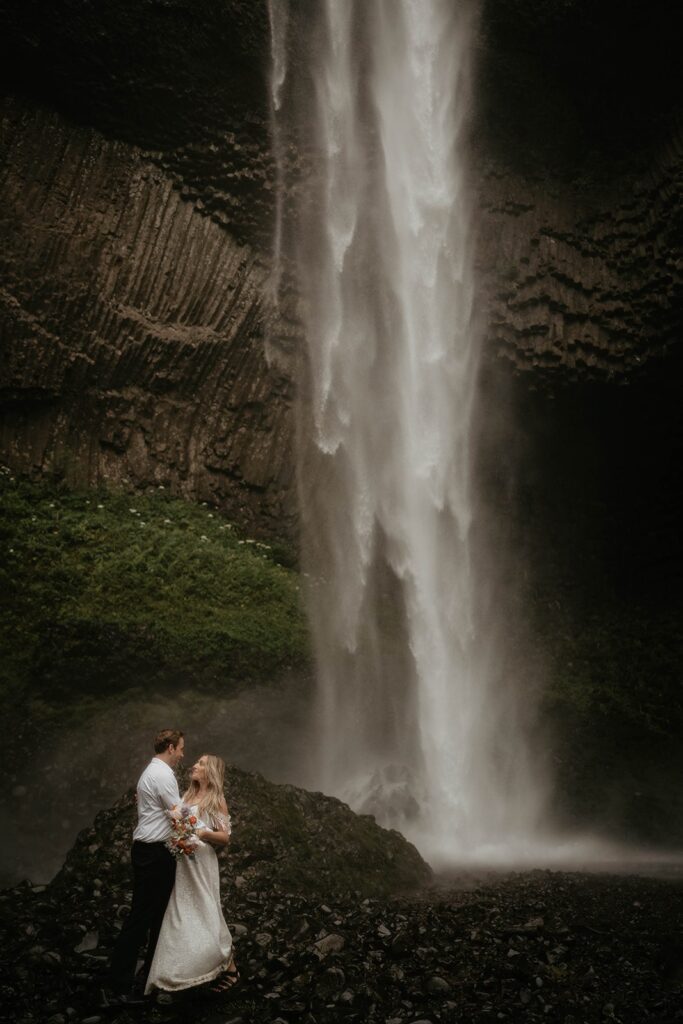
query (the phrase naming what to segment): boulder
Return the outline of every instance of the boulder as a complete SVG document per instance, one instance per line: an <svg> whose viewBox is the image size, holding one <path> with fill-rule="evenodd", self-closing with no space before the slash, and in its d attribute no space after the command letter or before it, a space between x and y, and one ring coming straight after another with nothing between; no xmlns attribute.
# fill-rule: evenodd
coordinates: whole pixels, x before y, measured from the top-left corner
<svg viewBox="0 0 683 1024"><path fill-rule="evenodd" d="M355 815L348 806L337 799L288 785L275 785L259 775L228 767L225 793L232 820L233 835L228 850L220 855L223 885L247 900L256 891L277 888L287 891L321 895L352 891L367 897L412 891L430 882L431 870L414 847L397 832L381 828L370 815ZM99 813L91 826L81 832L51 888L64 895L71 894L75 886L109 900L121 900L130 883L129 848L135 817L134 791L129 791L110 808Z"/></svg>

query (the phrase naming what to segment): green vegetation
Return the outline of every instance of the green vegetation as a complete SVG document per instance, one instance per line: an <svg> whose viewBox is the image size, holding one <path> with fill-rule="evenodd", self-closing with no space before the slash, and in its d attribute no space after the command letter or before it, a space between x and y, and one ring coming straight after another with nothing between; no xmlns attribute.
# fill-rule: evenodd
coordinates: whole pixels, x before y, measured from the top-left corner
<svg viewBox="0 0 683 1024"><path fill-rule="evenodd" d="M679 670L683 656L683 617L674 601L658 602L654 597L630 600L595 588L590 605L586 594L581 608L578 601L538 603L533 621L534 638L545 667L544 721L551 729L558 799L570 817L582 822L590 821L622 838L625 834L638 841L669 843L683 817L683 797L676 782L683 766L680 741L683 716Z"/></svg>
<svg viewBox="0 0 683 1024"><path fill-rule="evenodd" d="M584 616L546 612L538 625L538 638L552 667L546 701L561 711L571 712L590 721L602 717L614 723L621 721L644 733L676 735L681 713L680 667L683 654L683 624L679 609L670 607L657 609L616 600Z"/></svg>
<svg viewBox="0 0 683 1024"><path fill-rule="evenodd" d="M247 682L272 680L307 663L307 634L300 606L297 574L281 564L281 554L265 544L244 538L215 510L168 497L161 488L150 497L100 491L70 492L51 485L14 479L8 471L0 473L0 611L0 688L8 708L19 705L36 720L62 719L69 706L82 712L145 686L143 692L219 686L222 692Z"/></svg>

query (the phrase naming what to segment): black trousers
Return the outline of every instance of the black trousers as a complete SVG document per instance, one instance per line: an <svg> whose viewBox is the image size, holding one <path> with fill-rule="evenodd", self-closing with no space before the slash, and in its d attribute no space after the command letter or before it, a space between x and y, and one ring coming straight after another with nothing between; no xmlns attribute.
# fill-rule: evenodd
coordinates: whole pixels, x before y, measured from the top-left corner
<svg viewBox="0 0 683 1024"><path fill-rule="evenodd" d="M116 992L127 992L132 988L139 949L147 940L147 947L143 972L145 980L149 972L165 911L174 885L176 863L163 842L150 843L135 841L132 846L131 855L133 870L133 892L131 910L123 925L113 951L110 969L110 986Z"/></svg>

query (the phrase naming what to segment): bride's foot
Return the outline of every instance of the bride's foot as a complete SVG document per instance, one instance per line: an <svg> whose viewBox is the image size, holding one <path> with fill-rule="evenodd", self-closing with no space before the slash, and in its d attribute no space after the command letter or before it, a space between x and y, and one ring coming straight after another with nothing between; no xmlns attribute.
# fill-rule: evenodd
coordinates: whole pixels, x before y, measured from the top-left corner
<svg viewBox="0 0 683 1024"><path fill-rule="evenodd" d="M240 980L240 976L233 958L232 957L226 969L210 987L211 992L216 993L225 993L236 987Z"/></svg>

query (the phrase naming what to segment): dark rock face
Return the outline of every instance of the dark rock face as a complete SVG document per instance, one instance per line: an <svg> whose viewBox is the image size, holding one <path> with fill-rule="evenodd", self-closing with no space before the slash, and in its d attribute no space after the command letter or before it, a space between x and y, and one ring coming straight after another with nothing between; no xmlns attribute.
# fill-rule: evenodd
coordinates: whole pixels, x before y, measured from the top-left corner
<svg viewBox="0 0 683 1024"><path fill-rule="evenodd" d="M0 377L2 445L7 463L20 470L61 475L74 484L129 482L137 490L162 482L178 494L215 503L254 534L292 537L295 519L292 496L291 374L265 361L263 293L267 270L260 257L269 246L272 168L268 142L264 69L269 51L266 6L235 2L227 5L171 3L132 3L97 11L87 3L54 6L3 4L2 84L9 99L3 104L3 289L0 304L0 328L5 352Z"/></svg>
<svg viewBox="0 0 683 1024"><path fill-rule="evenodd" d="M4 356L0 384L3 450L13 467L62 475L72 484L129 483L138 489L163 483L177 493L219 504L238 520L276 535L290 532L293 513L287 494L291 472L290 381L275 367L269 367L264 356L262 294L264 271L250 248L238 242L137 148L108 140L90 129L67 126L58 116L11 101L5 104L3 129L7 160L3 177L5 212L4 280L0 303Z"/></svg>
<svg viewBox="0 0 683 1024"><path fill-rule="evenodd" d="M263 335L274 182L267 113L268 22L266 4L123 0L100 11L84 0L44 4L3 0L2 83L11 100L4 105L3 185L4 287L0 316L5 350L0 388L5 449L13 466L62 473L77 483L129 479L136 487L166 481L179 493L210 500L266 533L292 534L291 324L281 323L271 332L281 369L265 364ZM674 128L681 92L668 55L681 16L665 5L644 14L636 3L591 5L579 0L538 5L487 0L483 7L478 53L478 96L473 126L481 216L479 260L489 323L487 357L528 375L534 386L557 388L575 380L624 379L651 358L661 358L681 334L682 136ZM295 17L291 59L306 60L297 50Z"/></svg>
<svg viewBox="0 0 683 1024"><path fill-rule="evenodd" d="M481 191L482 225L480 257L489 313L487 358L508 360L517 371L531 371L538 386L556 388L576 381L625 379L651 360L664 358L680 338L683 327L683 187L683 134L677 133L654 156L648 175L624 174L614 181L583 189L578 185L553 184L546 193L542 181L534 182L498 167L484 178Z"/></svg>
<svg viewBox="0 0 683 1024"><path fill-rule="evenodd" d="M48 8L38 0L20 4L12 0L1 0L3 26L1 79L4 93L17 94L59 110L69 122L95 127L106 136L149 151L169 175L178 180L236 235L269 239L271 160L267 137L267 96L264 72L270 54L266 3L232 0L220 5L212 0L122 0L105 8L95 8L86 0L59 0Z"/></svg>
<svg viewBox="0 0 683 1024"><path fill-rule="evenodd" d="M489 357L507 360L517 372L528 371L533 384L555 388L577 381L628 380L645 362L662 358L680 338L682 325L683 149L679 122L683 97L675 50L683 25L683 12L666 1L646 10L635 0L591 4L578 0L544 2L484 0L478 58L475 174L479 175L483 220L481 262L490 308Z"/></svg>

